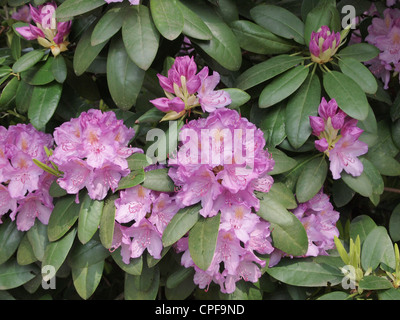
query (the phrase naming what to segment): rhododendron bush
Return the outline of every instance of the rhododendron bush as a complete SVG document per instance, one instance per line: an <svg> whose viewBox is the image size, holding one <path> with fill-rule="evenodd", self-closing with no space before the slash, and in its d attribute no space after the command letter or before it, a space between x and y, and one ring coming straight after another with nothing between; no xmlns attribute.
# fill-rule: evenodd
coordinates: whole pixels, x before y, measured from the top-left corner
<svg viewBox="0 0 400 320"><path fill-rule="evenodd" d="M400 256L397 244L400 239L400 3L393 1L166 0L1 0L0 42L0 299L41 299L214 300L325 299L334 300L367 299L400 299Z"/></svg>

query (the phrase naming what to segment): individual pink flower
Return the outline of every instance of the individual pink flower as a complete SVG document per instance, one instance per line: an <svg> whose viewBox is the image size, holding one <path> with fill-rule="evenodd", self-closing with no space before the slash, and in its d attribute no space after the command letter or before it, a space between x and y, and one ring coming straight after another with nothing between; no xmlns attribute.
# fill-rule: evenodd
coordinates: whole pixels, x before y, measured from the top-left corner
<svg viewBox="0 0 400 320"><path fill-rule="evenodd" d="M40 45L51 50L53 55L56 56L62 52L67 50L69 43L67 40L68 35L70 32L72 21L62 22L56 22L55 12L58 6L54 2L50 2L39 6L36 8L30 5L30 14L36 25L29 24L29 26L17 27L16 30L21 36L28 40L33 40L37 39Z"/></svg>
<svg viewBox="0 0 400 320"><path fill-rule="evenodd" d="M326 63L332 60L332 56L336 53L341 41L339 32L335 33L326 26L322 26L317 32L312 32L310 41L309 46L312 61L317 63L322 64Z"/></svg>
<svg viewBox="0 0 400 320"><path fill-rule="evenodd" d="M225 91L221 90L214 90L220 81L220 75L215 71L210 77L208 67L204 67L201 71L197 73L197 66L193 57L185 56L177 56L166 77L158 73L158 76L160 85L164 90L166 97L149 100L154 106L166 114L162 120L174 120L183 116L193 108L200 106L204 112L212 112L219 108L223 108L231 103L230 95Z"/></svg>
<svg viewBox="0 0 400 320"><path fill-rule="evenodd" d="M56 164L58 168L64 174L58 180L59 185L70 194L77 194L78 191L86 187L91 198L99 200L104 199L110 189L114 192L117 188L120 179L129 174L128 163L126 159L135 152L143 152L141 149L129 147L128 144L134 135L134 130L125 126L122 120L117 120L114 111L104 112L98 110L92 109L87 112L83 112L79 117L64 123L54 131L54 137L56 146L50 159Z"/></svg>
<svg viewBox="0 0 400 320"><path fill-rule="evenodd" d="M16 20L26 22L28 23L31 22L32 18L30 13L30 9L28 5L24 5L15 12L13 13L11 17Z"/></svg>
<svg viewBox="0 0 400 320"><path fill-rule="evenodd" d="M310 116L310 124L314 135L319 138L315 142L316 149L324 153L329 157L330 163L330 169L333 179L339 179L343 170L354 176L360 176L363 170L363 166L361 161L357 157L367 153L368 149L368 144L358 140L363 130L357 127L357 120L350 117L340 110L334 98L328 102L323 97L321 103L318 109L319 116Z"/></svg>

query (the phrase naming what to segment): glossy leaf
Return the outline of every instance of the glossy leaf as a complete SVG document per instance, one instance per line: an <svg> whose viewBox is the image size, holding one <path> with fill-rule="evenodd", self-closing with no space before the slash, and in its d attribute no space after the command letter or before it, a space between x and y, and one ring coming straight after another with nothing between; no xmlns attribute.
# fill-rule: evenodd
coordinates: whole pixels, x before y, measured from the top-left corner
<svg viewBox="0 0 400 320"><path fill-rule="evenodd" d="M0 265L5 262L11 257L18 247L24 235L24 233L18 230L16 223L9 219L0 225L0 244L1 242L0 251Z"/></svg>
<svg viewBox="0 0 400 320"><path fill-rule="evenodd" d="M132 61L141 69L146 70L150 67L157 53L159 45L159 39L160 35L151 19L150 11L144 5L139 5L137 6L132 6L126 9L126 11L122 27L122 31L123 41L127 52Z"/></svg>
<svg viewBox="0 0 400 320"><path fill-rule="evenodd" d="M67 77L67 67L64 59L62 55L60 55L53 59L52 67L51 71L55 80L59 83L64 83Z"/></svg>
<svg viewBox="0 0 400 320"><path fill-rule="evenodd" d="M111 43L108 54L107 63L107 81L109 90L112 97L117 106L123 110L129 110L135 103L143 83L145 74L145 71L138 67L130 58L125 48L123 41L121 37L114 37Z"/></svg>
<svg viewBox="0 0 400 320"><path fill-rule="evenodd" d="M141 275L135 276L129 274L125 274L124 291L124 295L126 300L154 300L156 297L159 289L160 277L160 271L157 265L151 269L146 266L142 266L144 267Z"/></svg>
<svg viewBox="0 0 400 320"><path fill-rule="evenodd" d="M283 100L288 97L298 89L302 84L305 80L309 72L309 69L302 66L298 66L286 72L272 81L271 83L267 85L261 93L259 99L259 108L266 108L271 106Z"/></svg>
<svg viewBox="0 0 400 320"><path fill-rule="evenodd" d="M42 59L45 53L44 50L33 50L29 52L20 57L14 64L12 68L14 73L17 73L22 72L29 69L29 68L33 66Z"/></svg>
<svg viewBox="0 0 400 320"><path fill-rule="evenodd" d="M51 82L55 79L53 73L51 72L52 68L53 61L53 57L49 57L46 61L42 63L42 62L36 64L27 70L21 73L21 76L22 80L32 85L43 85L47 84Z"/></svg>
<svg viewBox="0 0 400 320"><path fill-rule="evenodd" d="M364 277L360 280L359 284L359 288L365 290L380 290L393 288L392 283L386 278L373 275L369 275L369 276Z"/></svg>
<svg viewBox="0 0 400 320"><path fill-rule="evenodd" d="M115 216L116 208L114 202L119 196L115 194L110 197L106 199L104 203L103 210L100 222L100 229L99 234L100 240L103 246L108 249L111 248L113 240L115 220Z"/></svg>
<svg viewBox="0 0 400 320"><path fill-rule="evenodd" d="M28 237L25 233L25 235L22 239L18 247L16 258L19 265L28 265L32 263L37 261L37 259L34 253L31 245L28 239Z"/></svg>
<svg viewBox="0 0 400 320"><path fill-rule="evenodd" d="M32 247L34 253L36 257L39 261L42 261L44 256L46 246L48 245L49 241L47 235L47 225L42 224L40 221L36 220L34 225L31 227L27 233L28 239Z"/></svg>
<svg viewBox="0 0 400 320"><path fill-rule="evenodd" d="M95 291L101 280L104 267L104 260L88 266L81 268L73 267L71 271L72 271L72 275L74 286L76 290L82 299L88 299Z"/></svg>
<svg viewBox="0 0 400 320"><path fill-rule="evenodd" d="M12 105L15 100L18 89L20 82L17 78L18 77L14 77L6 85L1 93L0 98L0 111L5 111L12 106Z"/></svg>
<svg viewBox="0 0 400 320"><path fill-rule="evenodd" d="M220 213L215 216L206 218L200 218L189 232L189 239L188 239L190 255L194 262L199 268L203 270L207 270L211 263L213 258L217 243L217 240L220 222Z"/></svg>
<svg viewBox="0 0 400 320"><path fill-rule="evenodd" d="M338 52L338 55L342 58L353 58L361 62L372 60L373 58L377 57L379 53L379 49L376 47L370 44L366 43L358 43L354 44L344 48Z"/></svg>
<svg viewBox="0 0 400 320"><path fill-rule="evenodd" d="M177 0L150 0L150 8L152 17L155 25L163 37L169 40L173 40L177 38L181 33L183 29L184 25L184 18L179 6L177 4Z"/></svg>
<svg viewBox="0 0 400 320"><path fill-rule="evenodd" d="M153 191L170 192L174 192L175 190L175 186L172 180L168 175L168 169L158 169L152 170L145 172L145 177L142 186L148 189L155 190Z"/></svg>
<svg viewBox="0 0 400 320"><path fill-rule="evenodd" d="M250 13L252 17L256 22L256 23L275 34L284 38L291 39L295 41L300 44L304 44L304 23L296 16L291 12L284 8L272 5L261 4L251 9Z"/></svg>
<svg viewBox="0 0 400 320"><path fill-rule="evenodd" d="M56 13L56 17L59 19L65 19L69 18L86 13L105 4L105 1L101 0L66 0L57 8Z"/></svg>
<svg viewBox="0 0 400 320"><path fill-rule="evenodd" d="M7 290L15 288L20 286L26 283L35 277L38 273L38 269L34 264L23 266L19 265L16 260L10 260L0 265L0 290Z"/></svg>
<svg viewBox="0 0 400 320"><path fill-rule="evenodd" d="M91 239L98 229L103 211L104 201L94 200L91 199L87 193L81 203L79 214L78 223L78 237L82 244L87 243Z"/></svg>
<svg viewBox="0 0 400 320"><path fill-rule="evenodd" d="M107 11L99 20L96 24L91 35L91 45L94 46L98 45L108 40L112 37L121 29L124 18L124 7L116 7Z"/></svg>
<svg viewBox="0 0 400 320"><path fill-rule="evenodd" d="M369 105L366 97L360 86L352 79L344 74L336 71L332 71L324 74L323 81L323 85L328 94L331 99L335 99L342 110L350 116L354 118L359 120L363 120L367 117L369 109Z"/></svg>
<svg viewBox="0 0 400 320"><path fill-rule="evenodd" d="M378 88L377 82L375 76L371 73L367 67L360 62L354 58L343 58L339 60L339 65L342 72L354 80L361 88L365 93L375 94Z"/></svg>
<svg viewBox="0 0 400 320"><path fill-rule="evenodd" d="M177 5L182 13L184 20L184 24L182 32L186 35L193 38L201 40L211 40L213 36L210 30L200 17L193 11L184 5L179 1L177 1Z"/></svg>

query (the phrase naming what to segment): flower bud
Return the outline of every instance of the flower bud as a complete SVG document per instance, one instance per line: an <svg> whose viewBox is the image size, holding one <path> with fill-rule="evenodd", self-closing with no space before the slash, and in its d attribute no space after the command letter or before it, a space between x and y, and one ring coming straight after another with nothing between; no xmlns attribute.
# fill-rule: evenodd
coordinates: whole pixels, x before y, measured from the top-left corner
<svg viewBox="0 0 400 320"><path fill-rule="evenodd" d="M335 33L330 30L327 26L323 26L316 32L312 32L311 38L309 46L312 61L317 63L322 64L326 63L332 60L332 56L336 53L340 43L340 32Z"/></svg>

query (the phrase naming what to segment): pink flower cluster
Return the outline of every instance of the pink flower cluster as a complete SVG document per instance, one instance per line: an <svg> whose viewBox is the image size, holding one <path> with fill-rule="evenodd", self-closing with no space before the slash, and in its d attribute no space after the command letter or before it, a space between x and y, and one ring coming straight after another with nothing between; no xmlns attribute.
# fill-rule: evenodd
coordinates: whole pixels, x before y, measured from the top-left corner
<svg viewBox="0 0 400 320"><path fill-rule="evenodd" d="M295 216L299 219L305 228L308 239L308 249L304 257L324 255L328 255L327 250L333 249L335 247L334 240L334 236L339 236L339 232L336 226L336 223L339 219L339 212L335 211L327 195L321 190L319 193L310 200L304 203L300 203L297 208L292 211ZM269 263L269 267L276 265L282 257L287 255L279 250L275 250L271 255Z"/></svg>
<svg viewBox="0 0 400 320"><path fill-rule="evenodd" d="M330 30L328 26L323 26L316 32L312 32L310 41L309 46L311 57L313 61L321 64L331 61L333 56L336 52L339 46L341 41L339 32L335 33Z"/></svg>
<svg viewBox="0 0 400 320"><path fill-rule="evenodd" d="M384 85L384 89L388 89L392 72L400 72L400 10L396 8L389 8L384 11L384 18L376 17L372 19L372 23L368 28L368 35L365 40L369 43L377 47L380 51L379 56L367 62L372 73L383 81Z"/></svg>
<svg viewBox="0 0 400 320"><path fill-rule="evenodd" d="M236 281L242 278L248 281L256 282L261 275L260 269L257 265L264 266L265 262L261 260L255 255L255 251L261 253L269 253L273 251L269 236L269 223L263 220L253 212L259 210L259 201L253 191L269 192L274 180L268 173L273 169L274 161L265 149L265 140L262 132L246 119L241 117L236 111L224 108L211 113L208 117L190 121L181 130L180 135L182 144L175 158L171 158L169 162L170 167L169 174L174 182L180 189L176 196L176 203L183 207L189 206L201 202L202 207L199 213L205 217L211 217L221 212L221 220L217 246L212 263L207 270L202 270L196 266L190 256L186 238L182 238L177 245L177 251L186 251L182 257L182 264L187 267L194 267L196 274L194 280L201 288L205 288L212 281L221 285L221 291L230 293L234 291ZM203 132L207 134L200 138ZM222 263L224 267L221 272ZM187 135L188 131L192 134Z"/></svg>
<svg viewBox="0 0 400 320"><path fill-rule="evenodd" d="M69 121L64 123L54 131L54 137L56 145L51 159L65 175L57 180L61 187L71 194L78 194L78 191L86 187L91 198L99 200L104 199L110 188L113 192L118 186L119 180L130 173L126 158L135 152L142 152L141 149L128 147L128 143L134 137L134 130L125 126L122 120L117 120L114 111L104 112L94 109L92 109L87 112L83 112L78 118L74 118Z"/></svg>
<svg viewBox="0 0 400 320"><path fill-rule="evenodd" d="M57 5L53 2L38 6L37 8L30 6L30 15L37 26L29 24L29 26L17 27L16 30L21 36L28 40L38 40L39 44L46 48L50 48L54 56L57 56L61 52L66 51L69 43L67 40L68 35L70 32L72 21L62 22L56 22L55 13Z"/></svg>
<svg viewBox="0 0 400 320"><path fill-rule="evenodd" d="M319 116L310 116L310 123L313 131L313 135L317 136L319 139L315 141L315 145L318 150L328 155L330 162L330 170L334 179L339 179L343 170L353 176L360 176L363 170L363 166L361 161L357 157L367 153L368 149L368 144L358 140L363 130L357 127L357 120L346 115L338 106L334 98L328 102L323 97L318 109Z"/></svg>
<svg viewBox="0 0 400 320"><path fill-rule="evenodd" d="M220 81L220 76L218 72L214 72L210 77L208 67L205 67L197 74L197 66L193 59L188 56L183 56L176 58L166 77L158 73L159 82L165 93L166 97L154 99L150 101L155 107L168 114L162 119L167 120L172 120L177 119L184 115L187 111L200 105L204 112L212 112L228 105L232 102L229 95L226 91L220 90L214 90Z"/></svg>
<svg viewBox="0 0 400 320"><path fill-rule="evenodd" d="M179 209L175 201L174 197L166 193L152 191L139 185L131 188L120 191L120 198L115 201L116 208L114 236L113 240L112 249L115 250L120 247L122 259L124 263L129 264L130 259L140 257L146 249L150 255L157 259L161 259L161 252L163 248L162 237L164 230L172 218Z"/></svg>
<svg viewBox="0 0 400 320"><path fill-rule="evenodd" d="M10 216L13 221L16 217L17 228L22 231L28 231L34 224L37 217L43 224L47 224L53 208L52 198L49 194L49 189L54 177L37 166L33 161L33 158L46 164L47 160L47 156L44 147L51 148L53 144L52 136L36 130L32 125L18 124L8 128L0 127L0 218L11 210Z"/></svg>

